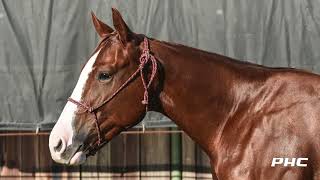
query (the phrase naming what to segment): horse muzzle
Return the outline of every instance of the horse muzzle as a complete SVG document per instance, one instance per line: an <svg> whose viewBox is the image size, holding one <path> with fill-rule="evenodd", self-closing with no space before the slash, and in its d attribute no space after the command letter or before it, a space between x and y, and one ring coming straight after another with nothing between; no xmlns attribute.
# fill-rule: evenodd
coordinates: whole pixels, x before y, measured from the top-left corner
<svg viewBox="0 0 320 180"><path fill-rule="evenodd" d="M49 147L52 159L56 162L58 163L70 165L78 165L84 163L86 160L86 154L87 153L83 152L82 146L83 148L83 142L73 139L71 145L66 138L62 135L60 135L54 131L52 131L49 138Z"/></svg>

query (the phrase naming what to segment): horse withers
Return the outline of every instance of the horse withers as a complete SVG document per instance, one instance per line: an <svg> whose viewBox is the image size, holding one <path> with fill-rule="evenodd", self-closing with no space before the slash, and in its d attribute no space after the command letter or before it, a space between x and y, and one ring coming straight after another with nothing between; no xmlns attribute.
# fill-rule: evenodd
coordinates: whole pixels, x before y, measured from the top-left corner
<svg viewBox="0 0 320 180"><path fill-rule="evenodd" d="M112 8L112 17L115 30L102 22L92 13L93 25L102 39L81 72L78 82L50 135L49 146L52 158L57 162L72 165L84 163L88 155L92 155L119 133L139 123L148 111L157 111L170 118L196 142L200 145L210 158L214 178L223 179L320 179L320 171L319 167L320 157L319 149L320 125L320 76L305 71L286 68L271 68L239 61L220 55L181 45L173 44L148 38L144 35L134 33L128 27L117 10Z"/></svg>

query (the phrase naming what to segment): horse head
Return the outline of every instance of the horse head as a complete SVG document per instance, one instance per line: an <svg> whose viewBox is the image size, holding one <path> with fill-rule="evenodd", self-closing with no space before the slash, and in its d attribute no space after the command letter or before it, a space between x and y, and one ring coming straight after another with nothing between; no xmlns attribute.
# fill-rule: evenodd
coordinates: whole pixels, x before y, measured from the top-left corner
<svg viewBox="0 0 320 180"><path fill-rule="evenodd" d="M49 147L52 157L56 162L73 165L79 164L83 163L88 155L92 155L106 143L122 131L139 123L145 115L145 110L146 104L141 103L142 99L147 100L148 90L152 80L148 83L144 78L148 79L151 76L148 70L153 68L144 67L148 64L156 67L156 62L147 62L151 55L146 51L148 47L146 40L143 36L132 32L124 21L120 14L116 9L112 9L112 14L114 30L100 20L92 13L92 20L95 28L101 39L93 54L84 67L81 72L77 83L72 93L50 135L49 142ZM143 60L141 57L143 53L146 53ZM148 74L144 74L145 70Z"/></svg>

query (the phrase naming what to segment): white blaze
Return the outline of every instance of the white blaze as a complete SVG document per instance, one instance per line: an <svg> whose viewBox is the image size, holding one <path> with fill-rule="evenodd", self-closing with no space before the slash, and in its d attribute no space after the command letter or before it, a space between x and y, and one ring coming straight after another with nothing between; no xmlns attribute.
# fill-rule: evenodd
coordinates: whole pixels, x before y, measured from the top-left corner
<svg viewBox="0 0 320 180"><path fill-rule="evenodd" d="M73 132L72 123L73 121L75 116L75 112L77 109L77 105L68 101L65 106L58 120L51 133L51 134L55 134L60 136L61 137L66 141L67 141L67 145L73 144L72 143ZM91 73L93 66L100 51L101 50L99 50L91 57L84 67L81 73L77 83L70 97L77 101L81 101L81 96L83 92L85 84L88 79L90 73Z"/></svg>
<svg viewBox="0 0 320 180"><path fill-rule="evenodd" d="M75 100L79 101L81 100L81 96L84 89L84 87L88 78L90 73L91 73L93 66L100 51L101 50L99 50L91 57L83 69L81 73L75 88L70 97L74 99Z"/></svg>

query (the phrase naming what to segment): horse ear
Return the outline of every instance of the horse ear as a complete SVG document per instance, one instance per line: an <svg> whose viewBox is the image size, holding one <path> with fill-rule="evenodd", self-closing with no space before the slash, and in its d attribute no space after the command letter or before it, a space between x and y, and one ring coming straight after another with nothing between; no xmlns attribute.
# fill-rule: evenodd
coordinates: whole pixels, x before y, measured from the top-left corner
<svg viewBox="0 0 320 180"><path fill-rule="evenodd" d="M127 25L124 21L120 13L117 9L113 8L112 9L112 13L113 23L116 30L119 33L122 43L125 43L129 41L132 34L130 29L129 29Z"/></svg>
<svg viewBox="0 0 320 180"><path fill-rule="evenodd" d="M109 34L113 32L114 30L110 27L97 18L93 12L91 11L92 20L95 28L100 37L104 37Z"/></svg>

